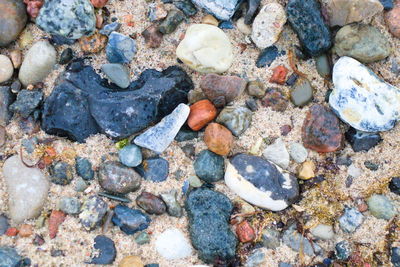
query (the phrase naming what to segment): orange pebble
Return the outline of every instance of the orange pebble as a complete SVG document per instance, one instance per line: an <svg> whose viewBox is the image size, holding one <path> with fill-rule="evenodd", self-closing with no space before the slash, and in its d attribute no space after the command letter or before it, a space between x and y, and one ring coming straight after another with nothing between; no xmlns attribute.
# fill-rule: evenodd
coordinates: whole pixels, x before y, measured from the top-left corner
<svg viewBox="0 0 400 267"><path fill-rule="evenodd" d="M204 138L204 140L209 150L219 155L225 156L225 155L229 154L230 151L233 145L233 137L231 132L225 127L217 123L210 123L207 127L205 131Z"/></svg>
<svg viewBox="0 0 400 267"><path fill-rule="evenodd" d="M17 229L13 227L9 228L8 228L5 234L6 235L10 237L16 236L18 233L18 229Z"/></svg>
<svg viewBox="0 0 400 267"><path fill-rule="evenodd" d="M32 226L27 224L23 224L23 226L22 224L19 230L19 236L23 237L27 237L31 236L33 232L33 228Z"/></svg>
<svg viewBox="0 0 400 267"><path fill-rule="evenodd" d="M283 85L285 83L287 74L288 73L288 69L284 66L280 65L273 69L273 74L270 80L271 83L275 83Z"/></svg>
<svg viewBox="0 0 400 267"><path fill-rule="evenodd" d="M244 221L237 225L236 229L236 233L240 242L244 243L253 241L256 238L254 230L250 224L246 221Z"/></svg>
<svg viewBox="0 0 400 267"><path fill-rule="evenodd" d="M192 130L197 131L201 129L214 119L217 115L217 110L210 100L202 100L197 102L190 106L190 114L187 122L189 126Z"/></svg>
<svg viewBox="0 0 400 267"><path fill-rule="evenodd" d="M62 211L54 210L53 210L49 218L49 235L51 239L54 239L56 237L58 230L58 229L61 224L65 219L66 215Z"/></svg>

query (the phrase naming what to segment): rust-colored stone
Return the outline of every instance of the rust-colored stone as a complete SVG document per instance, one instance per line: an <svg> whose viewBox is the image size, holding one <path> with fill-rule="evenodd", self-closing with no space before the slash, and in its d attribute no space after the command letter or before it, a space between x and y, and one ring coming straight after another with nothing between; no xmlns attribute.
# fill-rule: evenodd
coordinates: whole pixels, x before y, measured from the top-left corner
<svg viewBox="0 0 400 267"><path fill-rule="evenodd" d="M142 32L142 36L144 37L145 41L146 44L151 48L156 48L160 46L162 42L163 38L163 34L158 30L158 26L156 25L151 25Z"/></svg>
<svg viewBox="0 0 400 267"><path fill-rule="evenodd" d="M53 210L50 215L49 220L49 235L51 239L54 239L56 237L58 230L58 229L61 224L65 219L66 216L64 212L56 210Z"/></svg>
<svg viewBox="0 0 400 267"><path fill-rule="evenodd" d="M31 236L33 232L33 228L32 226L27 224L24 224L20 226L19 232L19 236L23 237L27 237Z"/></svg>
<svg viewBox="0 0 400 267"><path fill-rule="evenodd" d="M96 8L101 8L105 6L107 4L108 0L91 0L92 5Z"/></svg>
<svg viewBox="0 0 400 267"><path fill-rule="evenodd" d="M263 106L268 107L269 107L274 111L282 112L285 111L288 105L288 100L280 90L276 88L268 88L264 97L262 101Z"/></svg>
<svg viewBox="0 0 400 267"><path fill-rule="evenodd" d="M40 9L43 5L43 0L24 0L24 2L27 6L27 12L31 18L35 18L39 15Z"/></svg>
<svg viewBox="0 0 400 267"><path fill-rule="evenodd" d="M96 33L90 36L85 36L79 39L79 44L81 48L81 49L85 54L96 53L97 53L104 49L106 45L107 41L107 36L101 35L100 33L96 32Z"/></svg>
<svg viewBox="0 0 400 267"><path fill-rule="evenodd" d="M389 30L395 37L400 38L400 0L396 0L394 4L394 8L386 13L385 16L385 20Z"/></svg>
<svg viewBox="0 0 400 267"><path fill-rule="evenodd" d="M303 143L305 147L316 151L321 153L332 152L341 149L343 140L343 134L341 131L338 118L334 115L332 111L319 104L314 104L316 105L311 106L304 121L302 128L302 137Z"/></svg>
<svg viewBox="0 0 400 267"><path fill-rule="evenodd" d="M12 237L17 235L18 233L18 229L13 227L9 228L8 228L5 234L7 236Z"/></svg>
<svg viewBox="0 0 400 267"><path fill-rule="evenodd" d="M273 69L273 74L269 81L272 83L276 83L281 85L285 84L286 80L286 75L287 77L288 70L285 66L281 65Z"/></svg>
<svg viewBox="0 0 400 267"><path fill-rule="evenodd" d="M256 237L255 232L251 225L246 220L237 225L236 229L236 233L240 242L244 243L253 241Z"/></svg>
<svg viewBox="0 0 400 267"><path fill-rule="evenodd" d="M204 140L209 150L219 155L225 156L225 155L229 154L230 151L233 145L233 135L228 129L221 125L217 123L210 123L207 127L205 131L204 138Z"/></svg>
<svg viewBox="0 0 400 267"><path fill-rule="evenodd" d="M217 110L213 104L208 100L201 100L190 106L190 113L187 121L188 125L192 130L197 131L203 128L217 116Z"/></svg>

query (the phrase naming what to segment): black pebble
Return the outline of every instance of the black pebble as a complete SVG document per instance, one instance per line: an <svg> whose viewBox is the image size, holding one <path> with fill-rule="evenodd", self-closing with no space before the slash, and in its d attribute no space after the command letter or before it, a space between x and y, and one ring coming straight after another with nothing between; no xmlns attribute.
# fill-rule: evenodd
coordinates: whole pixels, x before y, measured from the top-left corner
<svg viewBox="0 0 400 267"><path fill-rule="evenodd" d="M364 166L370 170L373 171L375 171L379 169L379 164L372 162L368 160L364 162Z"/></svg>
<svg viewBox="0 0 400 267"><path fill-rule="evenodd" d="M391 191L392 192L398 195L400 195L400 177L393 177L390 182L389 184L389 188Z"/></svg>
<svg viewBox="0 0 400 267"><path fill-rule="evenodd" d="M59 64L63 64L62 65L69 63L73 58L73 50L70 48L66 48L61 54L59 62Z"/></svg>
<svg viewBox="0 0 400 267"><path fill-rule="evenodd" d="M368 133L359 131L354 128L351 127L345 134L346 139L351 145L355 153L356 152L363 151L367 151L375 146L382 141L381 136L377 133Z"/></svg>

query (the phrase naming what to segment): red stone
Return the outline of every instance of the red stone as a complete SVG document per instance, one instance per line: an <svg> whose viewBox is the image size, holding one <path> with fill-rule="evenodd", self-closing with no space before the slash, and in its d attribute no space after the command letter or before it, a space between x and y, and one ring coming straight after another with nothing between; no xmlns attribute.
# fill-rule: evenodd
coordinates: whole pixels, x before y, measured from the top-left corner
<svg viewBox="0 0 400 267"><path fill-rule="evenodd" d="M9 228L8 228L5 234L6 235L10 237L16 236L18 233L18 229L13 227Z"/></svg>
<svg viewBox="0 0 400 267"><path fill-rule="evenodd" d="M253 241L256 237L255 232L251 225L246 221L244 221L237 225L236 229L236 233L240 242L244 243Z"/></svg>
<svg viewBox="0 0 400 267"><path fill-rule="evenodd" d="M288 70L285 66L281 65L273 69L273 74L269 81L272 83L275 83L283 85L286 81L286 77L288 72Z"/></svg>
<svg viewBox="0 0 400 267"><path fill-rule="evenodd" d="M338 119L333 112L323 106L319 104L314 104L316 105L311 106L307 114L303 124L302 131L302 137L303 143L305 147L316 151L322 153L331 152L339 150L342 148L343 138L343 134L341 131Z"/></svg>
<svg viewBox="0 0 400 267"><path fill-rule="evenodd" d="M269 107L274 111L282 112L285 111L288 105L288 100L280 90L276 88L268 88L264 97L262 101L263 106L268 107Z"/></svg>
<svg viewBox="0 0 400 267"><path fill-rule="evenodd" d="M66 215L62 211L54 210L53 210L49 218L49 235L51 239L54 239L56 237L58 230L59 227L65 219Z"/></svg>
<svg viewBox="0 0 400 267"><path fill-rule="evenodd" d="M210 101L206 99L207 100L201 100L197 102L190 106L190 113L187 122L188 126L194 131L198 131L204 127L210 122L217 116L217 110L214 105Z"/></svg>
<svg viewBox="0 0 400 267"><path fill-rule="evenodd" d="M24 0L24 2L27 6L27 12L31 18L36 18L38 15L40 11L40 9L43 5L43 0Z"/></svg>
<svg viewBox="0 0 400 267"><path fill-rule="evenodd" d="M389 30L395 37L400 38L400 0L396 0L398 1L395 1L394 8L386 13L385 16L385 20Z"/></svg>

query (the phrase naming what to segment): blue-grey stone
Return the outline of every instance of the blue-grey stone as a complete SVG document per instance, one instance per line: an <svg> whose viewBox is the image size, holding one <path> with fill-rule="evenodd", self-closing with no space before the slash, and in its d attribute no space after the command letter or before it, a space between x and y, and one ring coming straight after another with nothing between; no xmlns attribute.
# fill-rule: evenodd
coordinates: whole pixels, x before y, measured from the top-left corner
<svg viewBox="0 0 400 267"><path fill-rule="evenodd" d="M167 207L167 211L170 216L177 217L181 217L183 212L181 207L177 200L177 192L176 190L172 190L169 192L165 192L160 194L160 196L165 203Z"/></svg>
<svg viewBox="0 0 400 267"><path fill-rule="evenodd" d="M336 257L340 260L346 260L350 257L352 252L349 242L345 240L343 240L335 245L336 255Z"/></svg>
<svg viewBox="0 0 400 267"><path fill-rule="evenodd" d="M71 39L78 39L85 35L92 35L95 30L96 20L93 6L89 0L53 0L51 1L46 1L41 9L39 14L36 20L36 24L45 31L51 34L59 35Z"/></svg>
<svg viewBox="0 0 400 267"><path fill-rule="evenodd" d="M248 108L244 107L234 107L228 106L223 109L215 121L227 127L231 131L233 135L238 136L242 134L250 127L252 120L252 112Z"/></svg>
<svg viewBox="0 0 400 267"><path fill-rule="evenodd" d="M0 236L4 235L9 227L10 226L8 220L8 218L4 215L0 215Z"/></svg>
<svg viewBox="0 0 400 267"><path fill-rule="evenodd" d="M204 9L209 13L210 13L217 18L223 20L228 20L232 17L242 1L243 0L192 0L193 3L199 7Z"/></svg>
<svg viewBox="0 0 400 267"><path fill-rule="evenodd" d="M355 129L351 126L348 131L345 134L346 139L350 144L352 147L354 152L365 151L367 151L375 146L382 141L381 137L379 133L370 133L359 131Z"/></svg>
<svg viewBox="0 0 400 267"><path fill-rule="evenodd" d="M142 160L142 155L141 151L139 147L135 145L128 145L119 150L119 159L121 163L128 167L136 167L141 164Z"/></svg>
<svg viewBox="0 0 400 267"><path fill-rule="evenodd" d="M208 150L204 150L199 153L194 162L194 169L198 177L206 182L210 183L215 182L221 180L224 176L224 170L225 168L224 163L224 159L223 157L212 152Z"/></svg>
<svg viewBox="0 0 400 267"><path fill-rule="evenodd" d="M149 180L155 182L161 182L166 180L168 176L169 172L169 165L168 161L163 158L157 157L155 158L151 158L144 160L142 164L135 168L136 170L144 179Z"/></svg>
<svg viewBox="0 0 400 267"><path fill-rule="evenodd" d="M81 157L77 157L75 160L75 169L77 174L85 180L93 180L94 176L94 171L93 171L91 162L86 158Z"/></svg>
<svg viewBox="0 0 400 267"><path fill-rule="evenodd" d="M364 216L358 210L354 208L346 207L344 213L339 219L340 228L344 231L350 233L354 232L362 223L364 219Z"/></svg>
<svg viewBox="0 0 400 267"><path fill-rule="evenodd" d="M173 0L173 2L171 2L187 16L189 17L193 16L197 13L197 9L190 0Z"/></svg>
<svg viewBox="0 0 400 267"><path fill-rule="evenodd" d="M232 21L223 21L221 22L220 22L218 27L222 29L234 29L235 27Z"/></svg>
<svg viewBox="0 0 400 267"><path fill-rule="evenodd" d="M10 104L12 103L14 99L14 95L12 93L9 86L0 86L0 125L5 127L8 123L11 116L9 109Z"/></svg>
<svg viewBox="0 0 400 267"><path fill-rule="evenodd" d="M373 195L367 199L367 202L369 210L373 216L379 219L382 219L389 220L395 216L397 214L395 206L392 203L387 196L375 194Z"/></svg>
<svg viewBox="0 0 400 267"><path fill-rule="evenodd" d="M96 249L97 255L92 258L90 262L87 263L91 264L106 265L111 264L113 263L116 257L117 251L113 240L107 237L102 235L98 235L94 240L94 248Z"/></svg>
<svg viewBox="0 0 400 267"><path fill-rule="evenodd" d="M383 6L385 10L389 10L393 9L394 5L393 0L380 0L380 1Z"/></svg>
<svg viewBox="0 0 400 267"><path fill-rule="evenodd" d="M282 55L286 55L284 51L279 51L277 47L274 45L273 45L262 50L259 55L256 62L256 67L261 68L267 66L269 67L276 58Z"/></svg>
<svg viewBox="0 0 400 267"><path fill-rule="evenodd" d="M50 179L52 183L60 185L66 185L70 183L72 181L73 177L73 170L71 166L67 163L66 162L58 161L59 162L55 162L50 166L49 171L50 175L51 175Z"/></svg>
<svg viewBox="0 0 400 267"><path fill-rule="evenodd" d="M274 229L268 228L267 228L262 231L262 242L265 248L266 247L268 249L275 249L280 246L280 242L281 236L280 232Z"/></svg>
<svg viewBox="0 0 400 267"><path fill-rule="evenodd" d="M284 262L280 262L278 266L279 267L293 267L293 265L289 263Z"/></svg>
<svg viewBox="0 0 400 267"><path fill-rule="evenodd" d="M393 267L400 267L400 247L392 247L391 250L391 261L393 265Z"/></svg>
<svg viewBox="0 0 400 267"><path fill-rule="evenodd" d="M260 249L255 249L248 257L245 263L244 267L257 267L262 266L261 264L265 261L266 257L264 252Z"/></svg>
<svg viewBox="0 0 400 267"><path fill-rule="evenodd" d="M107 60L111 63L130 63L137 51L136 47L136 43L133 39L128 36L126 36L117 32L112 32L109 36L108 43L106 47L106 52Z"/></svg>
<svg viewBox="0 0 400 267"><path fill-rule="evenodd" d="M318 255L322 253L322 248L318 245L315 243L311 244L311 243L308 239L298 232L297 231L297 225L293 224L283 233L282 242L294 250L298 252L301 248L305 254L311 257Z"/></svg>
<svg viewBox="0 0 400 267"><path fill-rule="evenodd" d="M101 68L104 73L110 81L117 85L119 87L124 89L130 86L130 74L128 68L121 64L115 64L111 63L109 64L103 64Z"/></svg>
<svg viewBox="0 0 400 267"><path fill-rule="evenodd" d="M18 267L23 266L23 260L22 258L14 248L10 247L9 247L4 246L0 247L0 266L3 267Z"/></svg>
<svg viewBox="0 0 400 267"><path fill-rule="evenodd" d="M27 118L31 113L35 111L35 109L39 106L42 101L43 97L43 93L41 91L33 90L22 90L18 93L16 101L12 104L10 105L9 110L12 112L20 114L23 118Z"/></svg>
<svg viewBox="0 0 400 267"><path fill-rule="evenodd" d="M74 215L75 214L79 214L81 206L81 205L80 201L76 198L72 197L64 197L62 198L61 198L58 205L60 210L66 213L66 214L70 214Z"/></svg>
<svg viewBox="0 0 400 267"><path fill-rule="evenodd" d="M112 22L112 23L105 25L99 32L100 34L108 36L114 31L118 31L120 28L122 24L117 22Z"/></svg>
<svg viewBox="0 0 400 267"><path fill-rule="evenodd" d="M137 232L147 229L151 221L150 217L145 214L137 209L132 209L124 205L118 204L114 209L114 214L112 218L112 222L117 226L125 233L129 235L132 235Z"/></svg>
<svg viewBox="0 0 400 267"><path fill-rule="evenodd" d="M194 139L198 137L198 132L194 131L193 132L190 128L183 126L176 136L175 139L177 142L181 142L188 141Z"/></svg>

